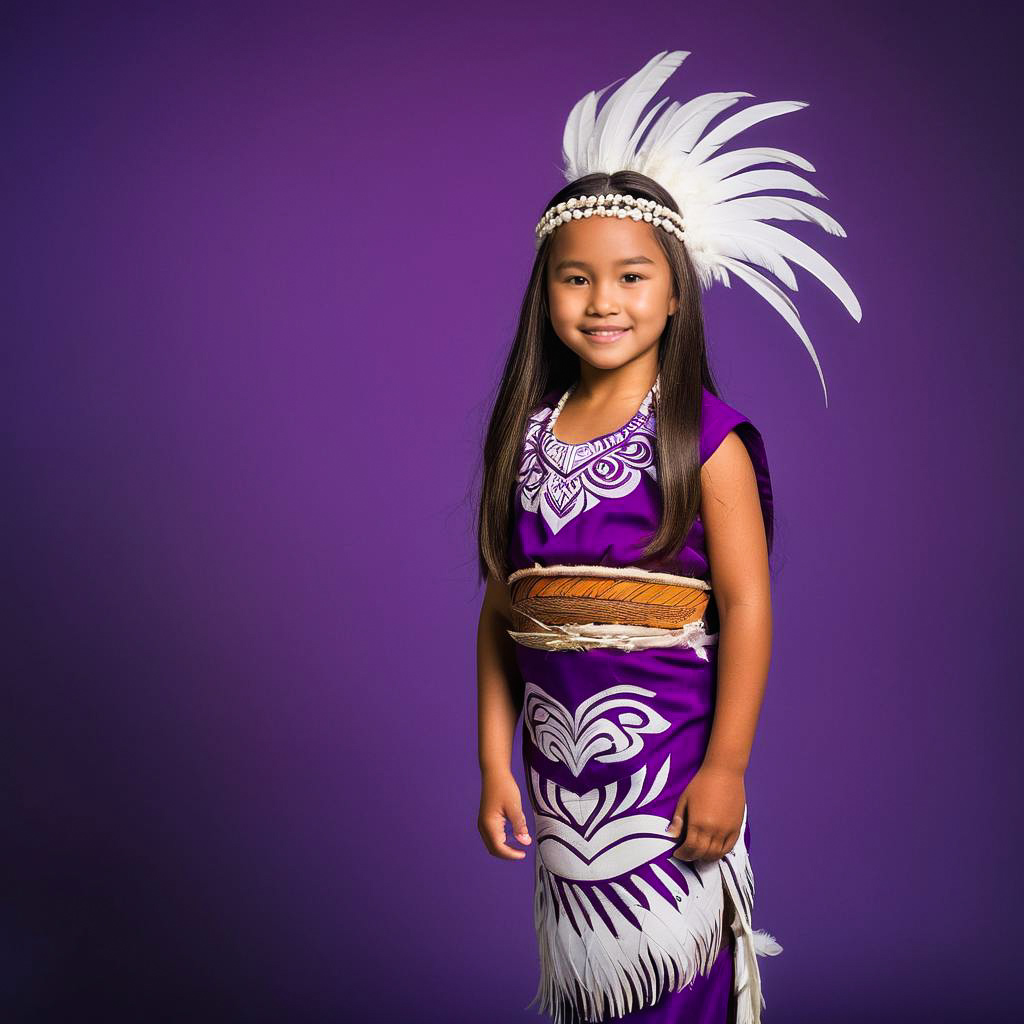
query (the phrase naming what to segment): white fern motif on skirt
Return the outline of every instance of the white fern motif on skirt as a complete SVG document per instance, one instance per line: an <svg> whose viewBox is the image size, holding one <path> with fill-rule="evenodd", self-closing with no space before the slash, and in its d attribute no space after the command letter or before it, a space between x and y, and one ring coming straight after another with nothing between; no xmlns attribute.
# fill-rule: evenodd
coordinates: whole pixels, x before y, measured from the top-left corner
<svg viewBox="0 0 1024 1024"><path fill-rule="evenodd" d="M782 951L767 933L753 933L749 925L755 888L743 836L748 813L745 806L739 840L721 861L689 863L670 856L678 841L665 833L671 819L640 810L661 795L669 779L671 756L666 755L653 775L645 763L627 776L579 793L529 768L529 781L536 822L534 921L539 941L541 979L534 1000L560 1024L572 1007L588 1021L606 1020L653 1003L666 991L678 991L711 968L722 944L726 890L735 906L737 1024L758 1021L761 998L755 955ZM614 686L590 696L573 713L535 683L527 682L523 719L535 746L551 761L562 763L577 777L591 760L613 762L642 753L645 735L662 733L671 724L638 696L655 696L654 691L631 685Z"/></svg>

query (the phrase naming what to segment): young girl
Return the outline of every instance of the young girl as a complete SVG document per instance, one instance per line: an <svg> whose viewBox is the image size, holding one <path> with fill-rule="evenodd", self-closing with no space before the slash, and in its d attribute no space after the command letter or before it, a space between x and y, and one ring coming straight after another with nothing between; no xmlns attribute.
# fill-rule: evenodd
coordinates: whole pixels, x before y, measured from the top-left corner
<svg viewBox="0 0 1024 1024"><path fill-rule="evenodd" d="M727 266L749 283L769 280L728 254L727 235L682 196L698 170L699 132L732 94L714 94L668 110L639 151L635 124L645 103L687 54L660 54L615 92L597 119L593 92L570 113L565 144L568 185L553 198L537 229L538 252L486 440L479 531L480 566L487 583L478 630L479 745L482 780L479 831L492 855L516 861L527 853L506 843L506 821L522 846L535 845L535 917L542 977L534 1001L559 1024L614 1019L640 1024L752 1024L763 1007L757 956L782 951L770 934L752 929L753 882L744 780L765 687L771 648L769 553L772 545L772 493L763 439L749 419L719 396L707 362L700 296L701 282ZM514 732L522 714L525 777L536 830L531 834L511 764ZM788 266L762 235L746 248L786 281ZM748 174L746 182L729 179L733 196L767 185ZM685 147L674 165L661 139ZM752 151L761 163L784 151Z"/></svg>

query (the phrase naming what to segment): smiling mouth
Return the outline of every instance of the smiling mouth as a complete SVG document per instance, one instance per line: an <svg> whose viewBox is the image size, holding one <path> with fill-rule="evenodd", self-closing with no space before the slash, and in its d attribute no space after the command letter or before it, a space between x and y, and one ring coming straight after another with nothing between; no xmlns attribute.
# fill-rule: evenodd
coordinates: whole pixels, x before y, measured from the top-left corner
<svg viewBox="0 0 1024 1024"><path fill-rule="evenodd" d="M582 328L581 332L593 337L602 338L613 338L625 333L630 328L624 327L619 328L591 328L593 329Z"/></svg>

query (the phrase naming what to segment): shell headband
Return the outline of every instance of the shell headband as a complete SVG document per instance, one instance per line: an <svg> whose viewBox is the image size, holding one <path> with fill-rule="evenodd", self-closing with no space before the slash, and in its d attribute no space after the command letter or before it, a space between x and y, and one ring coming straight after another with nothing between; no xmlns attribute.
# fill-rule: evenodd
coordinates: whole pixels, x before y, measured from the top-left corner
<svg viewBox="0 0 1024 1024"><path fill-rule="evenodd" d="M729 287L730 271L767 301L798 335L815 364L827 402L827 391L819 360L791 299L777 284L754 267L766 269L794 292L798 287L790 262L806 269L835 294L856 322L861 320L861 306L849 285L830 263L800 239L764 221L775 219L810 221L833 235L847 236L838 221L804 200L784 195L751 195L770 189L781 189L826 198L813 184L792 171L775 168L749 169L761 164L787 163L813 173L814 167L803 157L779 148L759 147L717 153L724 143L759 121L808 106L800 101L765 102L748 106L704 132L712 118L750 92L707 93L682 104L674 101L654 120L664 98L640 118L649 101L690 52L663 50L610 94L597 114L598 99L612 86L585 95L571 110L563 134L564 176L569 183L590 174L632 170L648 176L664 187L676 202L679 213L646 199L622 193L576 197L549 207L535 228L536 247L563 222L594 216L631 217L664 229L681 240L705 290L717 280Z"/></svg>

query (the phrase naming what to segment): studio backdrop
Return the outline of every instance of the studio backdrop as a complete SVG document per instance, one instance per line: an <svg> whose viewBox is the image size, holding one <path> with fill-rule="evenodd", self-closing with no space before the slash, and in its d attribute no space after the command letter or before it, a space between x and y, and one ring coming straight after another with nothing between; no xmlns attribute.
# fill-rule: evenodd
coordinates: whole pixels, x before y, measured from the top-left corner
<svg viewBox="0 0 1024 1024"><path fill-rule="evenodd" d="M0 997L4 1021L430 1022L535 1021L532 862L490 857L477 832L475 635L482 596L474 537L483 434L534 252L533 228L561 180L561 127L578 97L622 79L662 49L689 50L670 95L735 90L809 106L749 129L742 141L801 153L846 238L786 224L840 268L864 307L858 324L816 277L798 270L800 313L828 380L828 407L812 362L788 325L740 282L704 294L710 357L723 398L759 424L771 468L776 514L773 657L747 784L757 875L756 915L785 949L761 964L768 1023L1017 1020L1019 777L1019 349L1013 306L1018 290L1018 60L1001 9L920 4L701 4L653 1L637 6L321 4L7 5L2 25L3 361L5 451L4 879Z"/></svg>

